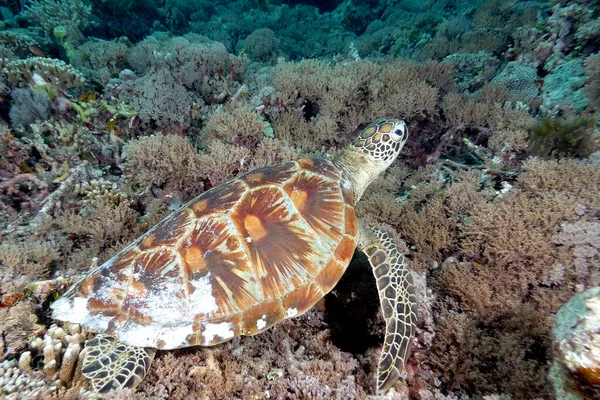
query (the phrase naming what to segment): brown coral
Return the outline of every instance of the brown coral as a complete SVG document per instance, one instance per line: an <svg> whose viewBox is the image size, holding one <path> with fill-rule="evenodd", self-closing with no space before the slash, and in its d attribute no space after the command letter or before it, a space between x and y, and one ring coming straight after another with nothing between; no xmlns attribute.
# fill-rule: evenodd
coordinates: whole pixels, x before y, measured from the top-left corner
<svg viewBox="0 0 600 400"><path fill-rule="evenodd" d="M26 349L29 344L37 335L43 331L43 326L39 325L35 312L35 305L30 301L24 301L18 303L13 306L6 309L0 309L0 332L4 339L4 348L2 349L5 357L15 357L22 351Z"/></svg>
<svg viewBox="0 0 600 400"><path fill-rule="evenodd" d="M263 137L264 126L259 115L255 112L251 111L247 106L239 103L235 103L232 105L226 106L220 109L211 116L206 123L202 133L202 141L206 144L213 140L217 139L230 144L235 144L250 149L255 149Z"/></svg>
<svg viewBox="0 0 600 400"><path fill-rule="evenodd" d="M432 270L430 284L444 300L435 342L431 350L431 360L439 363L440 371L451 371L442 380L485 392L517 393L521 396L546 396L547 387L541 384L547 371L550 342L551 317L572 294L574 286L583 287L589 283L591 259L587 256L589 248L578 229L589 229L593 226L584 222L598 211L597 189L600 176L592 161L548 161L532 158L523 164L526 173L519 176L514 184L521 186L498 194L473 191L477 181L475 174L465 174L463 182L453 184L447 192L452 202L445 201L451 211L461 214L457 257L447 258L439 268ZM459 191L451 190L456 184ZM579 254L572 253L579 247Z"/></svg>
<svg viewBox="0 0 600 400"><path fill-rule="evenodd" d="M433 113L436 105L438 89L431 86L420 76L415 66L407 62L399 61L380 63L369 61L360 61L332 66L313 60L305 60L298 63L283 63L276 66L274 73L274 83L279 97L285 104L304 107L305 118L309 120L315 116L333 118L340 128L339 131L346 132L354 128L364 121L383 116L397 116L405 118L422 117Z"/></svg>
<svg viewBox="0 0 600 400"><path fill-rule="evenodd" d="M186 138L175 135L158 134L131 140L124 145L123 152L125 160L123 167L127 181L131 184L136 192L154 189L160 189L170 192L197 193L203 190L201 182L207 171L202 166L200 154Z"/></svg>
<svg viewBox="0 0 600 400"><path fill-rule="evenodd" d="M104 261L113 255L130 241L143 232L144 226L139 224L137 220L138 214L125 203L116 204L109 199L99 198L89 202L87 207L83 209L78 213L72 212L67 212L58 217L56 222L62 231L70 235L75 244L75 248L69 256L71 264L81 270L88 269L92 264L93 257L99 257L100 261Z"/></svg>
<svg viewBox="0 0 600 400"><path fill-rule="evenodd" d="M7 303L7 296L16 296L20 295L22 300L22 286L28 282L35 279L42 279L48 277L51 269L55 261L59 259L60 255L57 249L50 243L14 242L12 243L8 242L0 244L0 292L4 297L3 305L12 305Z"/></svg>

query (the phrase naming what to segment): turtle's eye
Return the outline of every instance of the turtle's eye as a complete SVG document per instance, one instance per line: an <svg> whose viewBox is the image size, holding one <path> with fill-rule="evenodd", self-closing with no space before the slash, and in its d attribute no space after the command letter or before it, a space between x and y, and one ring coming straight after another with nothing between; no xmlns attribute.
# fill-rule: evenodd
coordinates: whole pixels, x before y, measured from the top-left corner
<svg viewBox="0 0 600 400"><path fill-rule="evenodd" d="M393 140L397 142L401 141L405 139L405 132L403 129L399 128L398 128L394 130L392 135L391 135Z"/></svg>
<svg viewBox="0 0 600 400"><path fill-rule="evenodd" d="M407 131L407 127L404 121L400 120L396 120L394 124L393 130L391 131L391 135L390 135L395 142L403 142L407 140L408 133Z"/></svg>

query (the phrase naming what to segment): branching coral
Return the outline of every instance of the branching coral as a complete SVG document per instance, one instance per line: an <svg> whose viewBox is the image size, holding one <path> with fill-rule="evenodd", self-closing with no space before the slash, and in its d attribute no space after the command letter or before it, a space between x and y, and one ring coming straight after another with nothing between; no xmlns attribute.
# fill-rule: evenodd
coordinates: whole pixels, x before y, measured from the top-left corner
<svg viewBox="0 0 600 400"><path fill-rule="evenodd" d="M43 330L43 326L39 324L38 320L34 312L35 308L34 304L29 300L18 303L9 308L0 310L1 331L3 339L2 353L6 357L15 357L21 352L27 349L28 344Z"/></svg>
<svg viewBox="0 0 600 400"><path fill-rule="evenodd" d="M229 54L225 46L218 42L208 40L204 37L191 34L184 37L175 37L165 44L163 50L165 54L164 63L187 88L200 92L205 100L210 102L211 97L216 99L220 94L218 81L226 81L231 87L226 89L232 94L235 90L235 80L230 78L239 77L245 72L247 60Z"/></svg>
<svg viewBox="0 0 600 400"><path fill-rule="evenodd" d="M41 331L36 332L41 336L30 339L26 349L17 359L1 364L0 370L3 374L0 393L8 394L8 399L33 398L57 398L69 398L62 389L58 395L57 388L75 387L74 392L85 398L91 394L79 385L83 383L80 371L82 362L82 349L87 336L78 325L67 324L63 327L53 325L48 328L42 338Z"/></svg>
<svg viewBox="0 0 600 400"><path fill-rule="evenodd" d="M207 172L201 162L200 154L185 137L174 135L166 135L159 133L155 135L131 140L123 146L123 153L125 160L123 167L126 179L136 192L154 189L160 189L170 192L197 193L203 190L202 179L206 177Z"/></svg>
<svg viewBox="0 0 600 400"><path fill-rule="evenodd" d="M546 372L546 360L549 356L551 315L572 295L574 286L582 288L594 282L595 249L587 239L595 228L594 222L586 222L589 215L596 215L599 206L596 194L600 177L594 162L548 161L532 158L522 166L527 172L518 177L516 182L521 188L504 193L492 203L489 195L475 194L472 185L468 197L463 186L459 192L450 190L446 196L458 198L445 204L462 214L458 242L460 258L447 258L432 274L430 283L445 300L447 308L442 314L431 353L443 363L442 371L453 371L444 380L491 391L544 393L546 389L538 384ZM496 359L511 360L510 368L519 374L512 373L502 367L487 369ZM466 184L476 177L467 175Z"/></svg>
<svg viewBox="0 0 600 400"><path fill-rule="evenodd" d="M309 120L316 116L330 117L345 131L352 129L364 121L378 117L391 115L407 118L423 117L434 112L438 90L425 82L413 65L406 62L397 61L379 64L369 61L360 61L332 66L313 60L307 60L297 63L284 63L277 66L274 72L274 83L279 96L285 104L296 107L303 106L305 119Z"/></svg>
<svg viewBox="0 0 600 400"><path fill-rule="evenodd" d="M253 151L264 136L265 127L259 114L250 110L245 104L232 104L224 107L213 113L206 123L202 133L202 142L208 143L216 138L227 143L235 144Z"/></svg>
<svg viewBox="0 0 600 400"><path fill-rule="evenodd" d="M298 151L297 147L284 140L276 139L263 139L252 156L248 165L249 170L285 162L295 160L301 157L300 151Z"/></svg>
<svg viewBox="0 0 600 400"><path fill-rule="evenodd" d="M103 198L99 198L89 202L87 207L80 211L80 213L68 212L60 216L56 221L63 232L73 235L78 246L84 248L88 246L93 248L97 257L104 261L121 249L127 242L143 232L144 227L137 223L138 214L125 203L116 204L112 201ZM87 259L87 264L78 268L87 268L91 263Z"/></svg>
<svg viewBox="0 0 600 400"><path fill-rule="evenodd" d="M73 51L70 60L71 64L83 73L87 78L104 85L106 85L110 79L118 75L125 67L126 60L129 49L126 44L119 40L111 41L96 39L92 39L79 46L76 51Z"/></svg>
<svg viewBox="0 0 600 400"><path fill-rule="evenodd" d="M448 248L454 244L453 232L456 228L456 221L448 217L445 208L443 198L438 197L429 201L426 207L419 211L410 210L402 214L401 220L399 226L399 232L408 240L416 246L417 253L420 259L434 260L439 257L439 252L443 249Z"/></svg>
<svg viewBox="0 0 600 400"><path fill-rule="evenodd" d="M208 179L206 182L205 189L209 188L233 177L249 170L249 161L252 156L251 151L246 148L230 144L218 140L214 140L207 144L206 152L201 155L202 169Z"/></svg>
<svg viewBox="0 0 600 400"><path fill-rule="evenodd" d="M486 86L474 96L463 93L448 93L443 100L444 105L443 113L448 122L446 131L439 138L437 145L434 149L430 149L431 143L423 140L414 143L413 150L414 154L418 156L425 149L426 159L428 163L436 162L442 155L467 164L486 164L488 168L495 170L508 165L518 165L526 155L528 147L525 143L525 130L531 123L531 117L526 106L519 102L514 103L509 100L510 96L504 87L497 86ZM484 149L482 145L488 141L492 143ZM502 139L507 139L505 144Z"/></svg>
<svg viewBox="0 0 600 400"><path fill-rule="evenodd" d="M18 243L2 243L0 246L0 262L3 268L3 280L7 281L26 276L30 279L39 279L45 277L48 273L53 262L59 258L59 252L49 243L34 243L26 244L22 242Z"/></svg>
<svg viewBox="0 0 600 400"><path fill-rule="evenodd" d="M118 189L116 182L109 182L102 178L89 181L86 181L82 184L76 184L74 188L75 193L79 194L84 197L84 202L88 202L96 200L103 199L110 201L118 205L123 202L127 202L127 195Z"/></svg>
<svg viewBox="0 0 600 400"><path fill-rule="evenodd" d="M129 105L134 109L143 125L149 129L153 128L174 130L179 133L189 127L193 102L192 96L183 85L176 80L172 72L166 69L162 69L154 73L150 73L140 78L124 83L123 88L119 95L119 100Z"/></svg>
<svg viewBox="0 0 600 400"><path fill-rule="evenodd" d="M565 196L576 208L577 214L587 214L596 215L600 210L600 198L597 194L597 189L600 185L600 171L597 161L588 160L576 161L568 159L557 161L548 160L532 157L523 163L522 167L526 173L521 176L519 180L524 189L539 196L550 197L558 195Z"/></svg>
<svg viewBox="0 0 600 400"><path fill-rule="evenodd" d="M383 64L381 71L369 85L373 103L370 102L370 112L366 114L366 119L371 119L378 116L387 115L396 115L409 120L420 117L430 116L434 114L438 95L438 88L432 86L425 81L413 64L405 62L394 62Z"/></svg>
<svg viewBox="0 0 600 400"><path fill-rule="evenodd" d="M594 282L595 254L587 240L594 227L588 216L597 215L599 208L597 188L600 183L596 161L547 161L533 158L522 164L518 161L514 165L525 170L524 174L480 170L447 161L424 168L408 176L396 170L393 175L397 180L387 185L385 176L372 185L357 208L364 217L390 222L408 243L413 269L428 271L428 282L438 297L433 303L441 308L432 348L426 350L425 365L432 361L442 372L445 389L460 387L486 392L525 393L544 395L546 389L541 383L547 370L546 361L549 356L549 332L551 315L572 295L574 286L583 287ZM495 364L498 359L504 360L502 366ZM509 371L520 371L515 376Z"/></svg>
<svg viewBox="0 0 600 400"><path fill-rule="evenodd" d="M483 88L476 96L470 96L466 94L451 93L444 97L444 113L453 127L460 126L486 128L496 128L499 126L524 127L529 123L530 119L526 108L514 104L509 101L510 97L504 88L500 87L488 87Z"/></svg>
<svg viewBox="0 0 600 400"><path fill-rule="evenodd" d="M34 57L23 60L19 60L13 61L5 65L4 72L7 76L8 81L12 84L21 87L29 85L32 86L50 84L62 90L78 87L83 85L84 79L82 75L72 67L61 60L41 57Z"/></svg>
<svg viewBox="0 0 600 400"><path fill-rule="evenodd" d="M430 351L433 358L441 362L436 366L442 374L441 381L454 383L453 388L466 387L470 391L482 393L525 393L527 397L534 398L547 395L547 386L545 380L546 364L549 354L546 350L550 345L549 334L539 327L549 323L531 307L521 307L510 311L504 318L488 323L482 323L469 317L468 313L454 310L447 313L438 314L438 324L436 332L436 338Z"/></svg>
<svg viewBox="0 0 600 400"><path fill-rule="evenodd" d="M29 55L33 52L31 50L37 47L37 43L33 38L26 34L22 32L13 32L8 30L0 32L0 45L5 46L5 48L9 49L17 55L24 57ZM1 62L0 67L2 67Z"/></svg>
<svg viewBox="0 0 600 400"><path fill-rule="evenodd" d="M132 48L127 58L129 62L136 70L147 74L133 83L125 85L128 91L141 92L132 96L124 94L122 98L133 102L138 94L144 97L143 104L139 104L140 114L145 113L144 109L148 108L149 113L162 113L166 119L167 114L158 108L165 106L165 100L178 103L181 108L169 110L179 124L188 113L182 113L182 108L188 112L191 105L191 91L195 92L207 104L223 103L236 92L239 86L238 80L245 73L247 60L230 54L222 44L194 34L190 34L185 37L175 37L167 41L162 42L152 37L147 38ZM169 90L174 93L172 98L166 99ZM163 87L156 91L152 91L153 86ZM152 103L155 96L159 96L158 102Z"/></svg>
<svg viewBox="0 0 600 400"><path fill-rule="evenodd" d="M431 61L417 66L418 73L423 76L427 83L428 83L435 87L439 88L443 93L447 93L453 91L455 86L454 77L456 66L454 63L448 62Z"/></svg>
<svg viewBox="0 0 600 400"><path fill-rule="evenodd" d="M149 71L161 61L159 57L160 53L161 44L158 39L152 36L149 36L135 44L130 50L127 55L127 62L134 70L140 73L145 73Z"/></svg>
<svg viewBox="0 0 600 400"><path fill-rule="evenodd" d="M470 222L463 228L465 237L462 243L462 251L478 263L497 271L505 271L506 279L491 281L498 303L492 308L498 312L505 311L519 304L529 293L531 286L548 279L551 271L548 267L557 263L565 263L569 260L564 250L556 246L548 239L559 230L560 222L572 216L574 212L574 205L563 195L541 199L518 193L502 199L495 204L488 204L473 210Z"/></svg>
<svg viewBox="0 0 600 400"><path fill-rule="evenodd" d="M298 153L307 154L318 154L322 152L324 148L333 151L343 145L348 138L335 136L331 133L338 129L334 119L326 116L321 116L311 121L307 121L304 117L301 110L289 110L291 111L278 112L272 113L271 118L275 132L274 133L275 137L292 146L296 149Z"/></svg>
<svg viewBox="0 0 600 400"><path fill-rule="evenodd" d="M25 8L23 15L33 21L40 28L47 42L51 42L53 37L62 40L67 39L70 44L74 44L83 38L82 32L90 23L91 8L84 0L31 0Z"/></svg>
<svg viewBox="0 0 600 400"><path fill-rule="evenodd" d="M537 86L565 94L560 100L580 99L583 80L582 56L596 51L597 43L581 43L586 38L596 39L597 22L589 20L589 2L558 4L552 12L561 20L546 24L547 13L536 14L537 26L517 26L534 15L534 2L507 4L491 0L472 10L467 2L370 2L347 1L332 15L316 14L314 8L259 2L268 14L234 1L229 7L169 1L146 14L136 2L96 1L97 13L90 19L84 2L33 0L26 15L44 31L45 47L53 57L65 57L88 81L49 58L16 59L40 50L16 28L0 35L0 118L8 119L10 90L15 98L41 84L54 109L51 121L14 132L0 120L0 205L11 220L1 225L0 262L4 271L1 318L15 312L7 325L16 333L0 335L0 348L17 357L22 373L15 373L15 362L5 365L11 396L28 388L22 381L43 374L50 388L77 381L76 357L83 341L65 341L76 334L67 327L51 327L44 338L29 315L48 316L45 300L36 305L20 285L33 279L18 269L41 266L32 276L60 275L71 277L107 259L190 197L251 169L312 155L334 156L366 122L380 116L406 117L411 137L404 154L367 192L356 210L367 222L388 223L405 244L401 249L419 276L420 319L413 354L406 369L408 386L400 383L385 398L462 399L500 391L507 394L488 399L548 397L544 376L549 355L549 319L574 290L598 284L597 219L600 212L598 163L592 160L572 161L573 151L558 161L523 160L538 149L540 155L554 155L555 140L530 147L526 140L532 116L544 111ZM369 317L349 318L351 329L339 329L335 313L325 300L326 316L316 309L252 338L238 338L219 347L159 353L149 376L138 390L110 394L110 398L367 398L377 360L381 321L377 319L378 298L355 290L344 292L341 283L330 298L371 310ZM125 39L77 41L87 22L122 11L131 12L130 28L115 27L109 19L97 35L109 39L108 26L136 41L152 26L153 35L135 44ZM339 350L343 340L356 343L360 327L375 338L365 347L350 354ZM595 103L597 55L585 60L589 79L585 89ZM279 54L289 60L316 53L320 59L246 67L249 59L270 63ZM49 262L20 248L33 242L55 251ZM423 65L399 60L404 54L414 59L458 53ZM83 397L78 387L35 396ZM75 99L66 90L85 83L94 87ZM168 28L204 33L171 37ZM561 80L574 64L578 64L576 80ZM348 273L348 278L369 289L368 279ZM313 34L304 46L297 45L303 29ZM369 10L374 22L353 10ZM75 15L72 21L65 19L70 6ZM229 54L242 48L248 57ZM153 22L137 30L146 16ZM500 65L504 70L488 85ZM384 54L388 59L360 58ZM340 22L353 31L339 31ZM29 346L31 334L41 337Z"/></svg>
<svg viewBox="0 0 600 400"><path fill-rule="evenodd" d="M4 362L0 363L0 379L4 383L0 389L0 394L8 400L16 400L24 398L39 398L43 393L54 392L59 384L56 381L51 383L47 382L38 374L29 374L20 367L16 359L2 361Z"/></svg>

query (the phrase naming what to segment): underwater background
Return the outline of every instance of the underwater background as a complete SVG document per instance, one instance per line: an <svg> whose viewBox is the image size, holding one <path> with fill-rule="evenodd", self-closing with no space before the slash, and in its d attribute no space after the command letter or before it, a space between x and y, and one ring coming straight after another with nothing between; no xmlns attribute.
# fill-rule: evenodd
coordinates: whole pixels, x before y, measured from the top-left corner
<svg viewBox="0 0 600 400"><path fill-rule="evenodd" d="M251 169L308 156L335 156L368 123L381 116L406 119L410 138L397 162L368 188L357 209L360 216L391 231L414 270L419 302L419 323L405 377L386 395L374 396L374 376L384 331L372 270L357 258L333 292L309 312L254 337L243 337L213 348L193 348L159 353L146 380L136 389L106 395L112 399L504 399L599 398L600 362L574 378L551 330L556 313L573 295L600 286L600 160L597 114L600 109L600 1L577 0L527 1L394 0L218 1L192 0L0 0L0 389L0 396L12 399L90 399L78 358L86 336L78 327L58 326L50 317L49 304L94 266L101 264L186 201L220 183Z"/></svg>

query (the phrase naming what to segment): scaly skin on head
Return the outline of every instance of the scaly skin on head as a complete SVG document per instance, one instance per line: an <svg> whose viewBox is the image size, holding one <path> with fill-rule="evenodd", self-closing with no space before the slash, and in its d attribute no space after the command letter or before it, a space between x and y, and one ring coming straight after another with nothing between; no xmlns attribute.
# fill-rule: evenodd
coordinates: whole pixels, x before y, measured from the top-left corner
<svg viewBox="0 0 600 400"><path fill-rule="evenodd" d="M408 138L408 130L405 122L398 119L379 119L370 124L361 131L357 137L344 151L340 156L333 161L341 170L345 172L354 189L354 203L358 202L368 185L382 172L390 166L399 154Z"/></svg>

